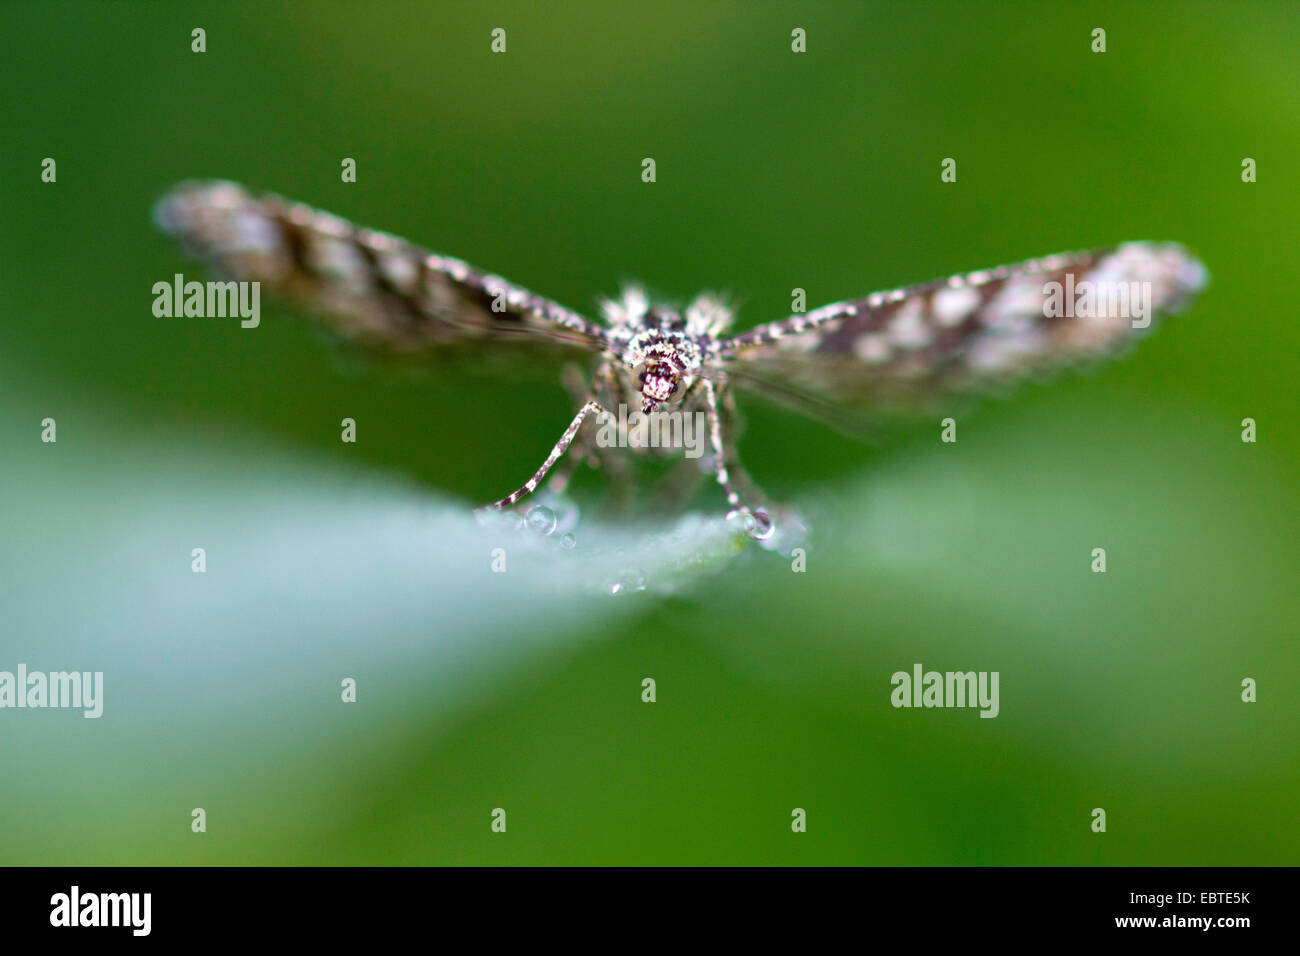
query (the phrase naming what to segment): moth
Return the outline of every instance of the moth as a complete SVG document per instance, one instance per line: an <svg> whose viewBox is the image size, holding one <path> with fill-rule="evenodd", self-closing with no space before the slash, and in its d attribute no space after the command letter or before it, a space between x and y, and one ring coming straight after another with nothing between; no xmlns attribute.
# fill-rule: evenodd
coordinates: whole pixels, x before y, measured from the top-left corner
<svg viewBox="0 0 1300 956"><path fill-rule="evenodd" d="M534 492L548 475L560 487L584 460L618 470L612 457L593 447L588 421L628 405L649 416L669 409L704 414L710 455L705 461L730 506L762 529L771 523L761 495L737 459L735 392L739 389L779 401L851 433L899 410L932 407L958 394L996 389L1031 376L1113 355L1153 327L1153 318L1182 308L1206 283L1206 269L1178 243L1131 242L1109 248L1054 255L835 303L733 334L733 311L720 296L705 292L682 307L652 300L638 287L625 287L619 297L600 301L598 322L488 272L273 194L256 194L231 181L182 182L154 208L157 224L226 278L260 282L270 293L317 313L344 338L381 351L449 356L518 355L530 363L548 355L585 365L586 375L570 377L577 411L542 464L519 488L483 507L504 510ZM574 444L582 451L551 472Z"/></svg>

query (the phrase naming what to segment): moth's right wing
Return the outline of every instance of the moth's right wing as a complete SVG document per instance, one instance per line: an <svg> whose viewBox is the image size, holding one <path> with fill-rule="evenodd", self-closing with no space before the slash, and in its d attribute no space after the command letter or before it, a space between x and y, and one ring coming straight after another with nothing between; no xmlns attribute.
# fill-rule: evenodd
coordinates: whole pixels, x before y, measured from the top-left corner
<svg viewBox="0 0 1300 956"><path fill-rule="evenodd" d="M347 340L387 353L448 352L509 343L578 355L606 349L605 328L576 313L494 275L484 273L459 260L434 254L394 236L357 226L341 218L271 194L255 195L234 182L182 182L155 206L155 220L185 248L228 279L260 282L268 293L316 313Z"/></svg>
<svg viewBox="0 0 1300 956"><path fill-rule="evenodd" d="M1144 334L1162 314L1180 309L1205 284L1205 268L1176 243L1135 242L1108 249L1056 255L872 295L764 325L719 343L718 356L733 382L855 434L868 433L875 424L897 413L931 411L957 394L996 391L1019 380L1112 356ZM1091 314L1075 314L1072 289L1091 295ZM1140 320L1130 308L1142 304Z"/></svg>

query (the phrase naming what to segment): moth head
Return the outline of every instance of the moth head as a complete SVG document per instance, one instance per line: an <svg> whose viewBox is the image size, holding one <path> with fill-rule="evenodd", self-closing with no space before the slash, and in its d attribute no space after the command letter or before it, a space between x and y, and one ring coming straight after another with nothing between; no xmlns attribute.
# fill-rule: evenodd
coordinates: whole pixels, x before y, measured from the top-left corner
<svg viewBox="0 0 1300 956"><path fill-rule="evenodd" d="M669 362L649 359L637 365L634 373L640 386L642 401L642 412L648 414L654 412L661 404L672 405L678 403L684 395L686 383L683 375L675 365Z"/></svg>

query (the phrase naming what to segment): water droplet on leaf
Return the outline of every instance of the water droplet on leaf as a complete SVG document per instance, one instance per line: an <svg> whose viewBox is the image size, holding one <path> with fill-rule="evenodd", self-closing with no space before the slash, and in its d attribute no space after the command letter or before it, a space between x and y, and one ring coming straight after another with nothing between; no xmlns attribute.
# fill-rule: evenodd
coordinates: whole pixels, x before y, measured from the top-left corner
<svg viewBox="0 0 1300 956"><path fill-rule="evenodd" d="M545 506L540 505L532 508L527 515L527 526L529 530L547 537L555 531L557 524L557 518L554 511Z"/></svg>
<svg viewBox="0 0 1300 956"><path fill-rule="evenodd" d="M734 509L726 515L726 524L733 533L739 535L752 535L756 529L756 525L753 515L746 509Z"/></svg>

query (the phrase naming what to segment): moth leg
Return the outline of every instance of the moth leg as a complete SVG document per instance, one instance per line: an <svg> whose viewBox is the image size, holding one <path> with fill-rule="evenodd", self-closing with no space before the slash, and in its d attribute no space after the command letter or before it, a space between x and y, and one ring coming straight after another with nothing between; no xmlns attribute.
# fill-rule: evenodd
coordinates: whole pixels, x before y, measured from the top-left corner
<svg viewBox="0 0 1300 956"><path fill-rule="evenodd" d="M740 494L733 485L728 467L728 462L732 456L724 439L715 385L710 379L705 378L703 382L706 398L706 407L711 445L715 460L714 465L716 482L723 488L729 505L735 508L744 508Z"/></svg>
<svg viewBox="0 0 1300 956"><path fill-rule="evenodd" d="M538 485L568 448L587 417L593 413L600 414L606 410L595 400L588 400L574 418L552 450L543 464L523 486L508 496L485 506L480 510L499 510L512 505L535 490Z"/></svg>
<svg viewBox="0 0 1300 956"><path fill-rule="evenodd" d="M609 479L609 503L613 511L627 510L633 500L635 488L634 471L629 464L629 449L614 447L602 447L597 443L594 453ZM612 363L606 361L596 373L596 386L598 397L603 398L607 408L615 408L626 402L623 386Z"/></svg>
<svg viewBox="0 0 1300 956"><path fill-rule="evenodd" d="M552 473L547 483L547 490L551 493L557 495L563 495L577 470L585 463L595 468L598 464L588 446L589 444L586 438L590 431L582 433L572 452L564 460Z"/></svg>
<svg viewBox="0 0 1300 956"><path fill-rule="evenodd" d="M599 468L599 461L595 453L591 429L580 429L575 438L575 443L571 452L553 472L547 484L548 491L557 495L563 494L577 470L584 463L593 468ZM581 408L590 396L599 400L600 395L594 395L577 365L569 362L562 371L562 381L577 407ZM603 366L595 374L602 375Z"/></svg>
<svg viewBox="0 0 1300 956"><path fill-rule="evenodd" d="M710 430L710 439L714 455L715 478L724 491L729 505L755 517L763 509L751 507L751 503L756 504L762 500L754 484L741 465L730 434L725 436L719 407L718 392L726 387L725 378L717 385L706 377L703 381L706 398L706 407ZM737 484L745 490L744 497L738 489Z"/></svg>
<svg viewBox="0 0 1300 956"><path fill-rule="evenodd" d="M734 391L725 385L725 379L721 392L721 412L727 450L729 455L728 462L732 482L739 486L745 499L760 504L765 502L766 497L758 487L740 461L738 453L738 441L741 429L740 416L735 404Z"/></svg>

